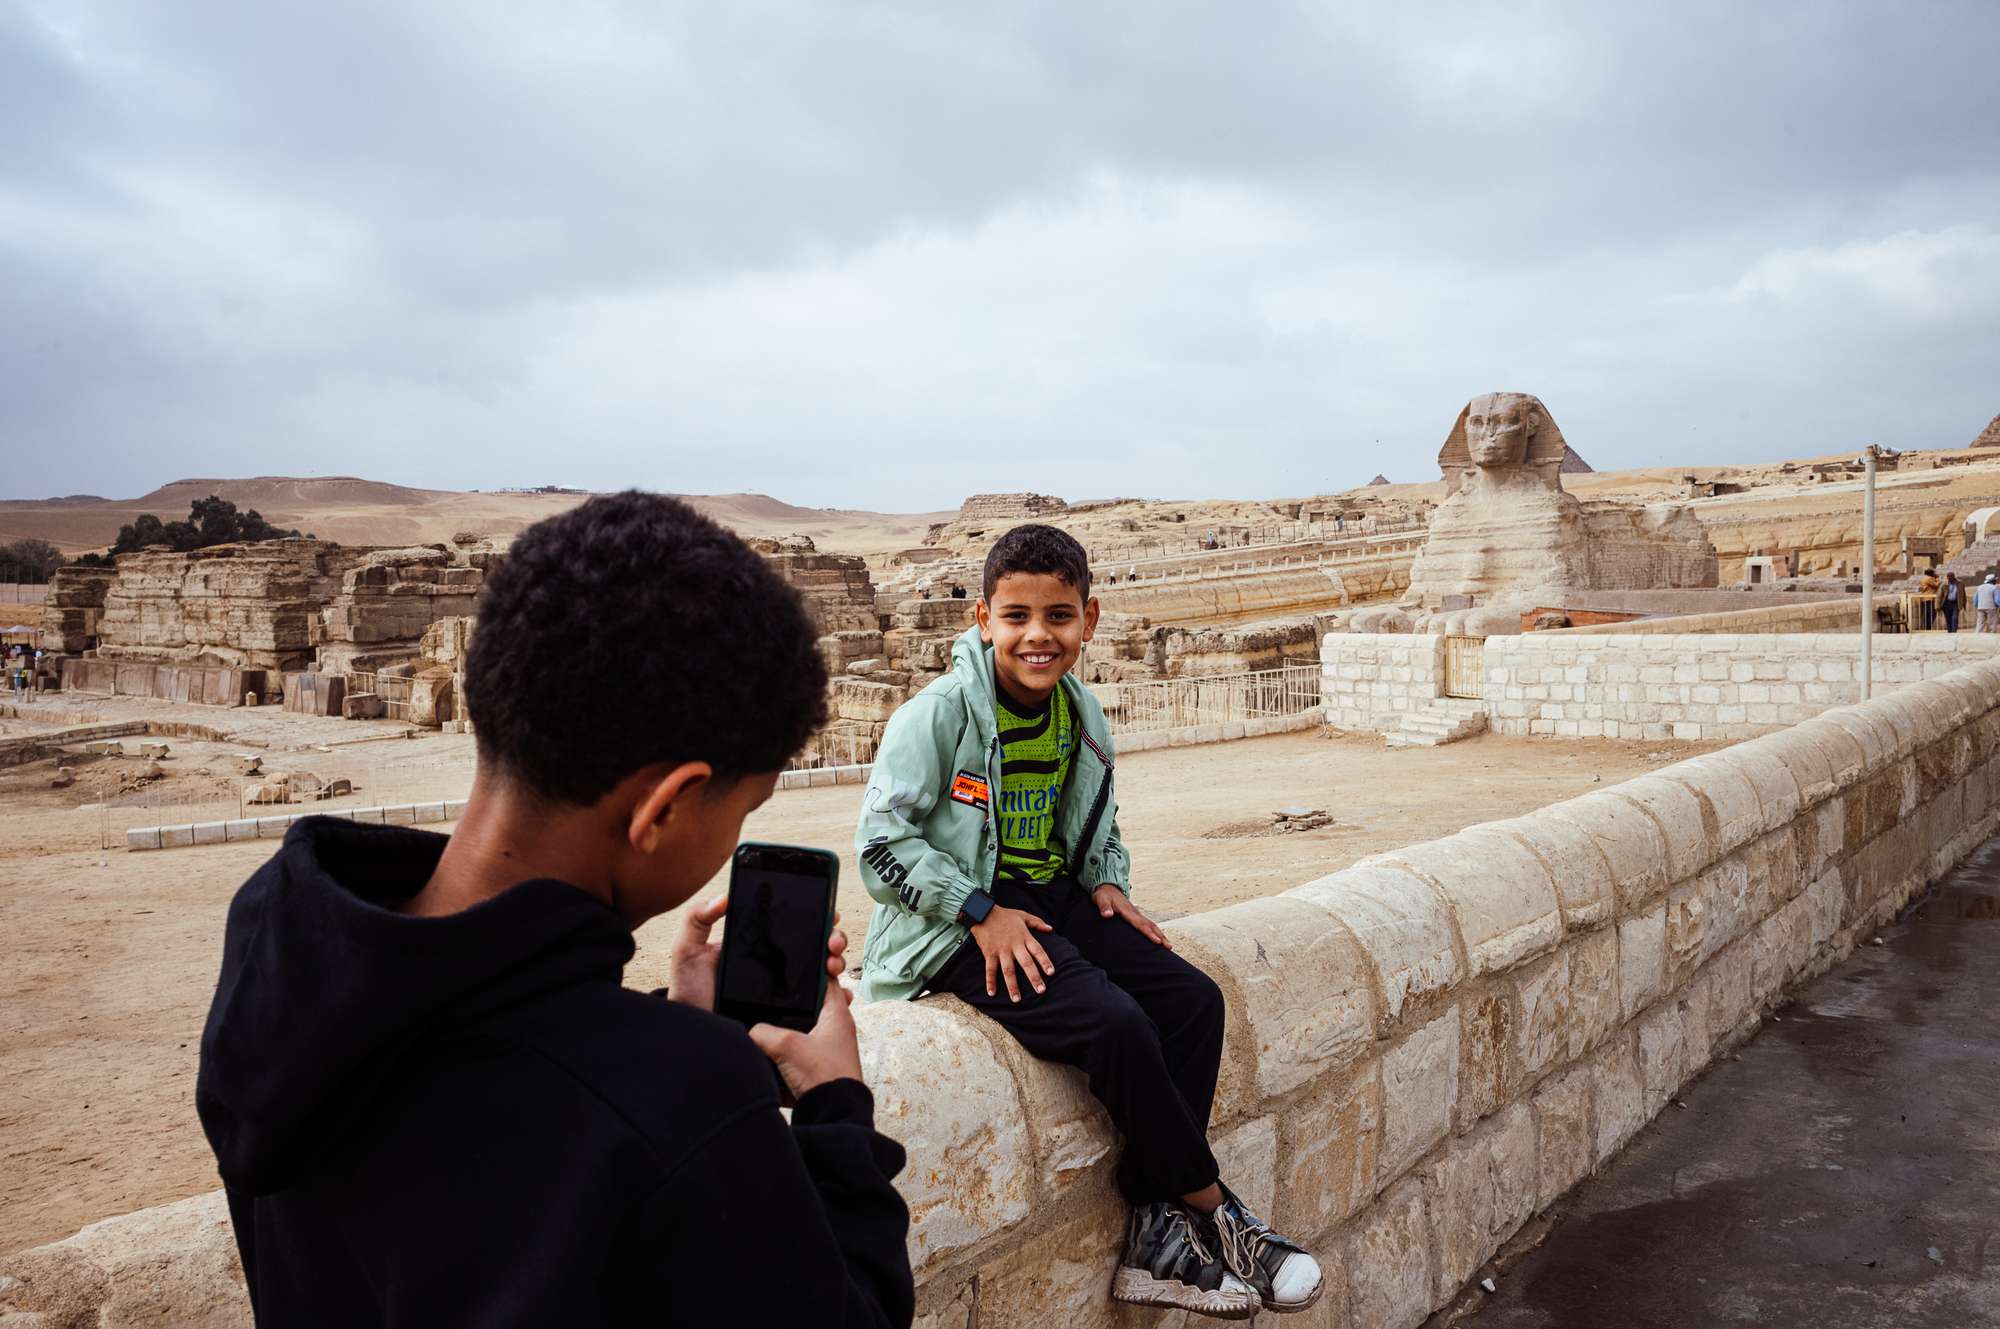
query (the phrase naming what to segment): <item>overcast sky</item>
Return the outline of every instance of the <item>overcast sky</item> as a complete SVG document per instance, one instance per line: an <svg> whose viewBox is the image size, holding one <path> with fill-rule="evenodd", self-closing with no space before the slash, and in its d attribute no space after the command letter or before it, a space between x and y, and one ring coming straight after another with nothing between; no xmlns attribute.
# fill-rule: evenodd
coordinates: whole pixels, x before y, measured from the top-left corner
<svg viewBox="0 0 2000 1329"><path fill-rule="evenodd" d="M1272 496L1436 475L1436 449L1468 396L1501 388L1541 395L1572 444L1599 468L1759 460L1852 448L1964 446L2000 408L2000 3L1375 4L767 4L97 3L0 3L0 495L133 494L182 476L347 474L450 489L542 484L770 493L805 505L914 510L953 506L970 491L1032 489L1069 496Z"/></svg>

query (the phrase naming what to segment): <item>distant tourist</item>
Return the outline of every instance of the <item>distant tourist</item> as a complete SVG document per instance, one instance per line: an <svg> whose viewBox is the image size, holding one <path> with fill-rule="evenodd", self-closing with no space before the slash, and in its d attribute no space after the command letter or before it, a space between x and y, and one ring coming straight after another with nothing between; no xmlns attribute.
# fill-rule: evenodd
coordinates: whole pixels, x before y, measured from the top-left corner
<svg viewBox="0 0 2000 1329"><path fill-rule="evenodd" d="M1129 900L1129 857L1118 828L1110 733L1098 700L1070 672L1099 621L1087 555L1074 538L1053 526L1025 525L1003 534L987 556L975 623L952 647L953 670L894 713L879 746L856 835L861 877L877 904L868 934L862 987L868 999L905 999L947 991L997 1022L1036 1057L1080 1067L1126 1143L1114 1177L1132 1210L1111 1291L1114 1300L1244 1319L1258 1310L1303 1311L1322 1293L1323 1271L1298 1244L1274 1231L1223 1184L1207 1135L1225 1031L1224 1000L1214 980L1174 953L1166 935Z"/></svg>
<svg viewBox="0 0 2000 1329"><path fill-rule="evenodd" d="M1962 603L1961 588L1955 573L1948 571L1944 583L1938 591L1938 602L1944 619L1946 631L1952 633L1958 631L1958 620Z"/></svg>
<svg viewBox="0 0 2000 1329"><path fill-rule="evenodd" d="M1995 574L1988 573L1973 595L1976 612L1976 632L1987 633L1994 631L1996 626L2000 626L2000 584L1996 584Z"/></svg>
<svg viewBox="0 0 2000 1329"><path fill-rule="evenodd" d="M967 595L966 589L961 584L954 584L951 589L951 598L961 600L965 599Z"/></svg>
<svg viewBox="0 0 2000 1329"><path fill-rule="evenodd" d="M915 1311L906 1208L892 1184L904 1151L875 1131L846 992L835 982L810 1033L740 1025L713 1015L721 899L692 909L673 947L670 998L622 986L636 927L690 899L730 858L746 814L770 796L781 768L825 718L826 676L800 596L736 537L674 498L630 493L599 497L527 529L485 584L465 679L479 756L474 784L455 835L306 817L229 908L221 976L202 1039L196 1106L220 1167L253 1312L260 1325L910 1325ZM825 965L841 972L845 938L835 933Z"/></svg>

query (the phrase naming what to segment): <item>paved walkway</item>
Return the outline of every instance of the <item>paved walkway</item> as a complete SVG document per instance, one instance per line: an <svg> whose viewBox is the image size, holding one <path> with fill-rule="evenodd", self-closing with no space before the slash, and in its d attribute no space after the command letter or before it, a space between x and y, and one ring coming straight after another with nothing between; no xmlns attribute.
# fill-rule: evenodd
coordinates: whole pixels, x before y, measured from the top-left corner
<svg viewBox="0 0 2000 1329"><path fill-rule="evenodd" d="M1670 1106L1609 1169L1564 1200L1547 1241L1499 1275L1499 1293L1456 1323L1470 1329L1688 1329L1740 1325L1826 1329L2000 1325L2000 839L1995 839L1903 920L1808 989L1747 1045L1682 1092L1685 1111Z"/></svg>

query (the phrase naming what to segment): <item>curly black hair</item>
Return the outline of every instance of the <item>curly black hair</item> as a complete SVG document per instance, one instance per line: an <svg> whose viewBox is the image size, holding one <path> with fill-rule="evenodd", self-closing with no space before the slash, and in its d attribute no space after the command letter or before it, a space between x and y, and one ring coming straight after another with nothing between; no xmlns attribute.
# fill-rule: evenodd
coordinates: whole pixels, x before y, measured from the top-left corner
<svg viewBox="0 0 2000 1329"><path fill-rule="evenodd" d="M1082 600L1088 601L1091 588L1091 575L1088 554L1076 539L1061 529L1045 524L1025 524L1011 529L1001 536L988 553L983 570L983 595L990 603L1000 578L1013 573L1050 574L1076 588Z"/></svg>
<svg viewBox="0 0 2000 1329"><path fill-rule="evenodd" d="M826 718L826 671L801 596L736 536L673 497L631 491L600 497L527 528L485 582L464 677L480 758L545 797L576 805L592 804L634 771L653 763L702 760L728 777L779 770Z"/></svg>

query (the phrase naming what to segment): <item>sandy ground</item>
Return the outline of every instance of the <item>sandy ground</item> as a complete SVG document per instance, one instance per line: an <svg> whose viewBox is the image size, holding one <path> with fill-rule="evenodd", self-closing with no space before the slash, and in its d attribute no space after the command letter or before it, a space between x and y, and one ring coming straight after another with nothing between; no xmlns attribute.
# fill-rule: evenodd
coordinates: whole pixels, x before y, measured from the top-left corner
<svg viewBox="0 0 2000 1329"><path fill-rule="evenodd" d="M271 851L259 843L137 854L98 849L102 811L76 811L91 790L48 790L49 762L0 773L0 1009L0 1252L61 1237L96 1219L200 1192L216 1181L191 1105L197 1045L219 957L221 927L231 892ZM1278 891L1382 850L1526 810L1653 768L1691 750L1681 745L1540 742L1488 736L1440 749L1389 751L1373 740L1299 735L1132 755L1121 766L1122 823L1135 857L1136 899L1164 918ZM308 744L265 748L270 766L337 770L358 782L356 801L447 796L466 789L472 761L470 739L435 735L319 751ZM871 905L859 886L850 849L858 786L780 793L746 823L745 837L839 847L843 860L841 909L858 942ZM175 741L167 778L205 790L234 780L225 757L246 744ZM666 982L665 954L678 920L666 917L645 927L627 982L638 988ZM259 712L198 712L257 741L299 736L300 718ZM1337 824L1292 836L1246 835L1275 808L1325 807ZM105 758L91 779L114 784L144 763ZM156 703L133 703L158 715L170 711Z"/></svg>

